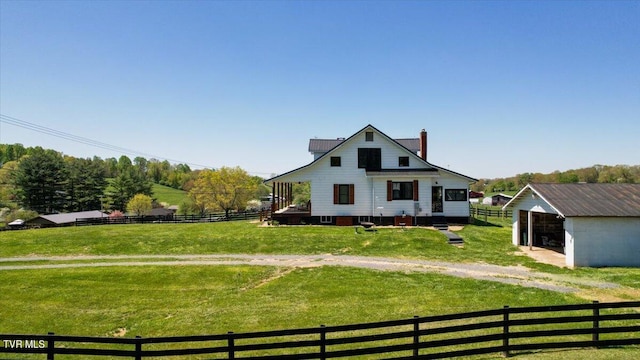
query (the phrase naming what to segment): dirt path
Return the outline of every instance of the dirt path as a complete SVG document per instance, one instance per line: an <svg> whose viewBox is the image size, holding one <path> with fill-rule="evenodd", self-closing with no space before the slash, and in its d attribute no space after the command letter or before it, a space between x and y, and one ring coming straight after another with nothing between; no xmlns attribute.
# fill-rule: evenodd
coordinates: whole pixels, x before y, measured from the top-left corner
<svg viewBox="0 0 640 360"><path fill-rule="evenodd" d="M234 265L275 266L289 268L307 268L325 266L344 266L386 271L421 272L433 272L453 276L498 282L565 293L593 292L598 290L620 288L619 284L593 281L573 277L537 272L521 266L505 266L477 263L457 263L421 260L357 256L347 256L326 254L316 255L273 255L232 254L228 255L131 255L109 256L62 256L40 257L0 258L0 271L38 269L125 266ZM41 262L47 262L42 264L20 264L20 262Z"/></svg>

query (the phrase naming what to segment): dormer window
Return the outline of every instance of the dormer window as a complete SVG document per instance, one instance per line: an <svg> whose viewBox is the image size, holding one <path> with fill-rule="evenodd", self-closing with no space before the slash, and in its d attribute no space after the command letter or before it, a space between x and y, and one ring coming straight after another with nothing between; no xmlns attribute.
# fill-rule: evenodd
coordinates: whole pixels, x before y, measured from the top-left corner
<svg viewBox="0 0 640 360"><path fill-rule="evenodd" d="M374 141L374 133L370 131L365 133L365 141L371 142Z"/></svg>

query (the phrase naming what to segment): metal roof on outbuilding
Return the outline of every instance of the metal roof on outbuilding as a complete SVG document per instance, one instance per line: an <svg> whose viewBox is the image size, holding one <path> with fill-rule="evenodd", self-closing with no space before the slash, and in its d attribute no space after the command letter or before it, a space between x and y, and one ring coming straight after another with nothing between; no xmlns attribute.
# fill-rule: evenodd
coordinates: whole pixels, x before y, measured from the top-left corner
<svg viewBox="0 0 640 360"><path fill-rule="evenodd" d="M510 207L518 201L529 190L535 193L565 217L640 217L640 184L581 183L561 184L529 184L519 192L504 207Z"/></svg>
<svg viewBox="0 0 640 360"><path fill-rule="evenodd" d="M38 222L37 219L40 218L45 220L53 224L61 225L62 224L75 223L76 219L87 218L98 218L109 215L98 210L94 210L92 211L75 212L69 213L64 213L45 215L41 215L37 218L28 222Z"/></svg>

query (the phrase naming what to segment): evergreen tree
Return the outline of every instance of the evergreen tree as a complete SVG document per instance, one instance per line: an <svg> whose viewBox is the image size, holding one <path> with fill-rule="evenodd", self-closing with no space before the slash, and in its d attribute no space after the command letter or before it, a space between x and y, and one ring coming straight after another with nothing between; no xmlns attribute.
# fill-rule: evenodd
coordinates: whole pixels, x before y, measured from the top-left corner
<svg viewBox="0 0 640 360"><path fill-rule="evenodd" d="M29 156L24 157L20 162L13 176L13 182L16 187L17 193L17 197L19 204L30 210L43 214L58 212L63 210L64 191L64 187L67 174L64 162L62 156L55 151L38 148Z"/></svg>
<svg viewBox="0 0 640 360"><path fill-rule="evenodd" d="M104 168L100 162L84 159L67 158L66 161L68 175L65 190L65 209L68 211L81 211L101 209L101 201L106 185L105 172Z"/></svg>

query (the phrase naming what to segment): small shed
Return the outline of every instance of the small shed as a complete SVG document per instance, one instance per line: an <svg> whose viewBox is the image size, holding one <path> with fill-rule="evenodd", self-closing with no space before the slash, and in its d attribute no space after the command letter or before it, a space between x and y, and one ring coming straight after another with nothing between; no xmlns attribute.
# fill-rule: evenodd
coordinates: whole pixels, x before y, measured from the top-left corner
<svg viewBox="0 0 640 360"><path fill-rule="evenodd" d="M502 206L508 203L513 197L513 196L508 195L501 193L500 194L496 194L492 196L491 197L491 205L496 206Z"/></svg>
<svg viewBox="0 0 640 360"><path fill-rule="evenodd" d="M567 267L585 266L590 267L619 266L640 267L640 184L580 184L529 184L516 194L502 209L513 208L513 225L512 240L514 245L544 247L564 253Z"/></svg>
<svg viewBox="0 0 640 360"><path fill-rule="evenodd" d="M174 210L166 208L154 208L144 217L151 217L157 220L173 220L175 212Z"/></svg>

